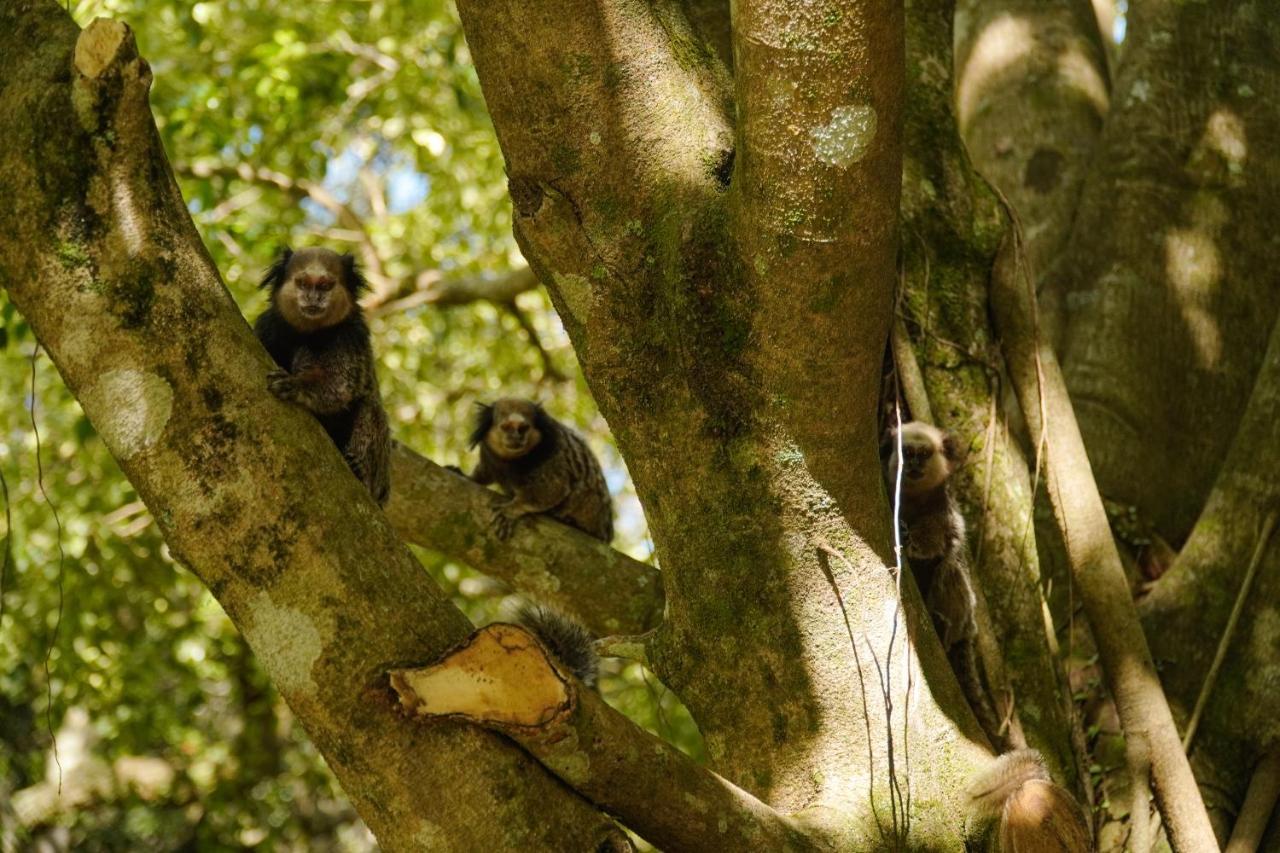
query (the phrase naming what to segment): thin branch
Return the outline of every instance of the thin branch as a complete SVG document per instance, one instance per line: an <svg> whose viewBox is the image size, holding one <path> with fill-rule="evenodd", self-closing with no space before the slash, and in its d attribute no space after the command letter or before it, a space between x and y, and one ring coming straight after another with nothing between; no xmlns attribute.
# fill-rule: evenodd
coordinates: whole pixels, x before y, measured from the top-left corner
<svg viewBox="0 0 1280 853"><path fill-rule="evenodd" d="M388 291L384 298L374 297L364 304L370 316L378 316L428 305L443 307L468 304L478 301L488 301L501 306L511 303L519 295L539 286L538 278L529 267L522 267L497 276L489 275L446 276L437 270L424 270L416 274L400 288Z"/></svg>
<svg viewBox="0 0 1280 853"><path fill-rule="evenodd" d="M821 846L797 823L635 725L570 675L527 629L498 622L481 629L431 667L392 670L388 677L404 709L415 716L463 720L507 735L575 791L624 822L641 837L663 849L689 851L758 850L781 851L821 850Z"/></svg>
<svg viewBox="0 0 1280 853"><path fill-rule="evenodd" d="M442 552L507 583L520 592L576 616L597 636L643 633L659 623L663 608L662 577L656 569L633 559L580 532L552 520L532 517L516 526L515 532L506 540L497 539L489 525L497 494L396 444L392 458L392 495L385 511L393 526L408 541Z"/></svg>
<svg viewBox="0 0 1280 853"><path fill-rule="evenodd" d="M543 367L544 378L559 382L565 381L566 377L555 365L550 354L543 345L536 329L526 314L516 303L513 301L503 306L514 318L526 335L530 343L539 354Z"/></svg>
<svg viewBox="0 0 1280 853"><path fill-rule="evenodd" d="M1010 372L1027 425L1036 443L1044 442L1044 462L1050 498L1069 559L1070 567L1097 642L1100 660L1128 742L1144 741L1149 747L1156 796L1176 850L1217 851L1217 843L1143 634L1056 355L1038 335L1034 287L1023 260L1021 244L1015 227L1009 228L992 271L991 302Z"/></svg>

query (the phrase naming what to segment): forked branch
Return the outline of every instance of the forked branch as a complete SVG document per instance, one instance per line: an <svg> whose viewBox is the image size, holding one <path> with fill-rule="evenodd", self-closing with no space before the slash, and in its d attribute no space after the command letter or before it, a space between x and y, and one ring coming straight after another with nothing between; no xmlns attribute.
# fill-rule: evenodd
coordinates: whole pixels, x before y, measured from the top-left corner
<svg viewBox="0 0 1280 853"><path fill-rule="evenodd" d="M527 629L498 622L481 629L435 664L424 668L392 670L389 679L405 711L420 717L461 719L502 733L512 739L568 785L661 849L717 852L729 850L805 851L823 849L798 824L634 725L570 675Z"/></svg>

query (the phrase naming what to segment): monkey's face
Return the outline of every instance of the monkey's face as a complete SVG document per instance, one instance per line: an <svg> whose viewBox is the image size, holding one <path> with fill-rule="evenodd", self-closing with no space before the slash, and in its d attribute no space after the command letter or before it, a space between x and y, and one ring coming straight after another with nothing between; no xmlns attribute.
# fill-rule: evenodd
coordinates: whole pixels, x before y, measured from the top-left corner
<svg viewBox="0 0 1280 853"><path fill-rule="evenodd" d="M302 331L315 331L335 325L346 319L354 309L356 283L349 281L343 257L327 249L314 248L298 250L290 257L284 270L281 283L273 293L277 309L291 325Z"/></svg>
<svg viewBox="0 0 1280 853"><path fill-rule="evenodd" d="M538 410L534 404L526 400L507 398L496 401L492 407L492 421L485 438L486 446L501 459L512 460L522 457L537 447L543 437L538 425Z"/></svg>
<svg viewBox="0 0 1280 853"><path fill-rule="evenodd" d="M907 496L919 495L931 491L944 483L951 473L954 454L954 444L941 430L920 422L911 422L902 427L901 436L903 465L902 476L902 491ZM893 449L889 462L890 487L895 484L899 464L898 459L897 441L891 438Z"/></svg>

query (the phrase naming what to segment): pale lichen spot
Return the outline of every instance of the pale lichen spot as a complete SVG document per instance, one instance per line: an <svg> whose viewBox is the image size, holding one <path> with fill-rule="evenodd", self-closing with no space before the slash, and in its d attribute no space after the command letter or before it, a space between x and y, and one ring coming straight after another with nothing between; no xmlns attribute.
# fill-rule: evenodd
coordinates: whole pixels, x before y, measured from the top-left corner
<svg viewBox="0 0 1280 853"><path fill-rule="evenodd" d="M450 844L446 831L438 825L426 820L420 820L417 828L413 836L416 848L421 850L438 851L444 853L453 849L453 845Z"/></svg>
<svg viewBox="0 0 1280 853"><path fill-rule="evenodd" d="M592 145L599 145L602 139L601 134L597 131L592 131L589 136L589 140Z"/></svg>
<svg viewBox="0 0 1280 853"><path fill-rule="evenodd" d="M116 459L126 460L155 445L163 433L172 413L173 390L164 379L153 373L130 369L119 369L104 372L82 395L82 401L95 426Z"/></svg>
<svg viewBox="0 0 1280 853"><path fill-rule="evenodd" d="M526 565L516 575L514 580L517 588L532 590L545 594L557 592L561 586L561 582L559 578L550 572L545 567Z"/></svg>
<svg viewBox="0 0 1280 853"><path fill-rule="evenodd" d="M570 273L553 273L553 280L561 298L567 306L574 320L580 323L585 323L590 299L590 284L587 278L581 275Z"/></svg>
<svg viewBox="0 0 1280 853"><path fill-rule="evenodd" d="M1129 93L1129 103L1140 102L1145 103L1150 100L1151 92L1151 86L1149 82L1139 79L1133 83Z"/></svg>
<svg viewBox="0 0 1280 853"><path fill-rule="evenodd" d="M321 633L310 618L298 609L277 606L267 592L259 592L249 605L249 617L246 621L244 632L256 656L262 663L274 683L288 699L313 695L318 690L310 672L322 653L324 644Z"/></svg>
<svg viewBox="0 0 1280 853"><path fill-rule="evenodd" d="M590 781L590 760L586 753L575 748L558 752L544 761L550 769L571 785L583 785Z"/></svg>
<svg viewBox="0 0 1280 853"><path fill-rule="evenodd" d="M826 164L838 167L845 167L860 160L866 153L877 132L877 117L874 108L866 104L856 105L845 105L835 108L828 123L812 130L810 134L816 157Z"/></svg>

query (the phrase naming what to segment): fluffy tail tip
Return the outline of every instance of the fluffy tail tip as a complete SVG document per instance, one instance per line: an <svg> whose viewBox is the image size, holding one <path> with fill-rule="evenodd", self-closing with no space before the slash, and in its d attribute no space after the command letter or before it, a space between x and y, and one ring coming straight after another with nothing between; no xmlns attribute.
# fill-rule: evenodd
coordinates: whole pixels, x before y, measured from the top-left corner
<svg viewBox="0 0 1280 853"><path fill-rule="evenodd" d="M598 674L598 657L594 647L594 638L586 628L575 619L552 608L524 603L517 612L516 621L537 636L552 654L583 683L590 687L595 685Z"/></svg>
<svg viewBox="0 0 1280 853"><path fill-rule="evenodd" d="M1039 753L1025 748L999 756L978 777L969 788L971 811L983 834L990 836L993 830L995 843L992 849L1004 853L1088 853L1094 849L1090 829L1083 810L1066 790L1052 782Z"/></svg>

